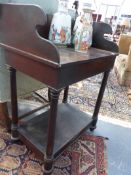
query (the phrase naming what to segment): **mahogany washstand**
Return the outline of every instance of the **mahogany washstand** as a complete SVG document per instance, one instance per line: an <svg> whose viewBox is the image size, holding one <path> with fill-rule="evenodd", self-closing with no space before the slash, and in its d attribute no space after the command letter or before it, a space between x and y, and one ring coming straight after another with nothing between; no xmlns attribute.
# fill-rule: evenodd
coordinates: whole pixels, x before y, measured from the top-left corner
<svg viewBox="0 0 131 175"><path fill-rule="evenodd" d="M1 4L0 7L1 12L0 17L1 42L0 44L5 50L8 65L10 66L11 90L12 118L12 139L16 140L19 138L40 157L44 160L44 175L48 175L52 173L53 169L53 160L64 150L66 146L79 136L84 131L88 129L95 130L98 118L98 114L106 84L109 73L113 66L117 54L112 52L94 48L90 48L87 53L78 53L73 50L75 49L67 48L58 48L49 41L38 34L37 28L39 25L43 25L43 36L46 36L47 30L47 17L39 6L31 5ZM23 124L19 124L17 103L16 82L16 71L18 70L44 83L50 88L51 96L50 107L48 108L37 116L32 117ZM96 75L103 72L104 74L95 107L93 115L91 116L83 112L71 105L67 103L68 86L92 76ZM61 90L66 88L65 97L62 103L58 104L59 95Z"/></svg>

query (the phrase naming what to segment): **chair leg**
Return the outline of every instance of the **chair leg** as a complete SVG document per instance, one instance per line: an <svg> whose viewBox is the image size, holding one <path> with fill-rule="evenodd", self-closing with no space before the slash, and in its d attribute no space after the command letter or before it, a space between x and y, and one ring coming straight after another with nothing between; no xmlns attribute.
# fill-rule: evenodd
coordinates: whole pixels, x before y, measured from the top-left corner
<svg viewBox="0 0 131 175"><path fill-rule="evenodd" d="M5 103L0 103L0 108L1 114L4 120L4 122L6 126L6 128L8 132L11 131L11 118L10 120L8 111L7 102L3 102Z"/></svg>

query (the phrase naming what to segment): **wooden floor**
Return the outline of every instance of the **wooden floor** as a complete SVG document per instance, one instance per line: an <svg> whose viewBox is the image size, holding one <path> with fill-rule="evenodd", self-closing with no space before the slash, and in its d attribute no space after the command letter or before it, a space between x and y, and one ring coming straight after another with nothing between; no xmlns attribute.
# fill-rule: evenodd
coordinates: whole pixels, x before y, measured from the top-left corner
<svg viewBox="0 0 131 175"><path fill-rule="evenodd" d="M131 124L127 128L126 124L125 126L121 126L118 122L115 122L116 124L111 123L99 120L97 128L94 132L94 133L92 134L110 138L106 141L107 145L108 166L108 175L131 175Z"/></svg>

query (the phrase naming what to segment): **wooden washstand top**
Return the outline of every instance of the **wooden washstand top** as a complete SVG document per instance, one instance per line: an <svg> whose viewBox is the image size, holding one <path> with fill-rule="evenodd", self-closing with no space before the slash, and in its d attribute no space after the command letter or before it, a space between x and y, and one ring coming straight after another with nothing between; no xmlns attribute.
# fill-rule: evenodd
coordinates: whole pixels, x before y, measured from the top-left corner
<svg viewBox="0 0 131 175"><path fill-rule="evenodd" d="M68 48L60 48L56 47L53 43L46 39L47 23L47 16L40 7L36 5L8 4L0 4L0 40L1 38L0 46L6 50L7 57L7 63L11 66L32 77L56 89L60 89L74 83L112 68L117 54L112 52L107 51L94 48L90 48L87 53L83 53L75 52L74 49ZM38 26L43 26L43 34L44 38L40 36L37 30Z"/></svg>

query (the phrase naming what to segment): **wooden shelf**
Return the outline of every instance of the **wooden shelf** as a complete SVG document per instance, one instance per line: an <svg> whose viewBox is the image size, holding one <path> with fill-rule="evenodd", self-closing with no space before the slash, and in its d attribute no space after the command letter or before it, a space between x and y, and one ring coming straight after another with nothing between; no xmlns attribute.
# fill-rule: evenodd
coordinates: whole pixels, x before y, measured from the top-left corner
<svg viewBox="0 0 131 175"><path fill-rule="evenodd" d="M80 111L74 107L68 104L62 104L58 105L58 113L57 118L56 131L54 147L54 153L53 153L55 157L67 146L69 142L73 141L76 137L78 137L81 132L88 128L91 124L92 120L91 116L90 116L85 113ZM20 126L18 130L20 135L20 138L24 140L24 143L26 140L27 146L28 146L34 150L35 149L38 154L39 157L43 158L43 156L45 152L47 140L47 135L48 117L49 111L47 111L43 113L32 119L27 121L27 122Z"/></svg>
<svg viewBox="0 0 131 175"><path fill-rule="evenodd" d="M21 117L19 116L24 116L26 114L30 114L32 110L33 111L34 111L41 107L45 106L41 103L36 102L27 100L21 100L19 101L18 102L18 116ZM8 106L8 110L10 118L11 118L11 103L9 100L7 104Z"/></svg>

